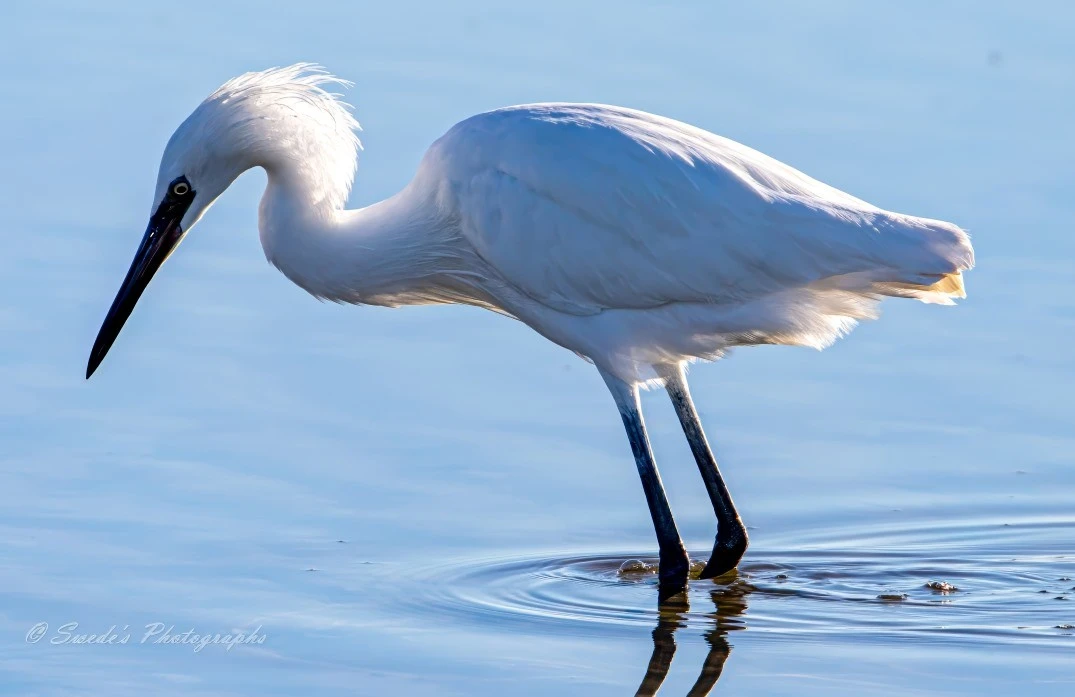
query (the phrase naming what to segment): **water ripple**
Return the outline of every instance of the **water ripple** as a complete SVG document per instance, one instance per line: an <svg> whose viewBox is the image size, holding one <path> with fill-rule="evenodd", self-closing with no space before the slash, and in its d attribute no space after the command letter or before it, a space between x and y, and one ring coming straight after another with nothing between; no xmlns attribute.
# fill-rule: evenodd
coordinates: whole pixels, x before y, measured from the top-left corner
<svg viewBox="0 0 1075 697"><path fill-rule="evenodd" d="M662 623L726 632L744 628L774 636L839 635L870 637L914 636L933 641L1075 641L1075 560L1069 554L1075 521L1050 521L998 526L978 523L940 526L923 534L921 530L857 531L858 547L845 538L812 539L808 548L752 549L738 571L715 580L692 580L688 592L671 605L658 609L655 559L628 554L593 554L466 560L426 569L418 574L423 590L411 596L422 611L478 624L515 623L534 631L608 632L618 627L655 626ZM1041 553L1013 556L1005 543L1008 538Z"/></svg>

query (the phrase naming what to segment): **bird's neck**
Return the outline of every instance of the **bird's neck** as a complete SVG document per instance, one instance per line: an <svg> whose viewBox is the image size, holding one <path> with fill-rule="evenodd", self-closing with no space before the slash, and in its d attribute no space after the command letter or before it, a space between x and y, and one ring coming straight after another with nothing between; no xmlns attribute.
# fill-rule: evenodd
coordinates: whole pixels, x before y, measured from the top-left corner
<svg viewBox="0 0 1075 697"><path fill-rule="evenodd" d="M390 198L359 210L345 210L326 199L315 200L299 172L267 167L268 184L260 206L259 226L262 244L268 260L299 286L318 297L340 302L390 306L444 302L466 302L465 273L466 261L457 255L451 228L436 215L436 208L411 186Z"/></svg>

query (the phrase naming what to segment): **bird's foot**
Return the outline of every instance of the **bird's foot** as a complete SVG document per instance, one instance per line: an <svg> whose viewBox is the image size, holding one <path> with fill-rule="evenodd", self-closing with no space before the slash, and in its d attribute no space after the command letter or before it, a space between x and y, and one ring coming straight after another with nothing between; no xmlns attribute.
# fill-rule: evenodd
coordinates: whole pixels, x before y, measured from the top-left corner
<svg viewBox="0 0 1075 697"><path fill-rule="evenodd" d="M690 560L685 550L681 547L677 550L661 550L660 555L658 574L659 586L659 600L662 602L684 591L687 586L688 575L690 570Z"/></svg>
<svg viewBox="0 0 1075 697"><path fill-rule="evenodd" d="M700 573L699 578L706 579L719 577L735 569L744 555L748 545L748 539L745 527L741 521L737 520L728 526L721 524L711 556L706 565Z"/></svg>

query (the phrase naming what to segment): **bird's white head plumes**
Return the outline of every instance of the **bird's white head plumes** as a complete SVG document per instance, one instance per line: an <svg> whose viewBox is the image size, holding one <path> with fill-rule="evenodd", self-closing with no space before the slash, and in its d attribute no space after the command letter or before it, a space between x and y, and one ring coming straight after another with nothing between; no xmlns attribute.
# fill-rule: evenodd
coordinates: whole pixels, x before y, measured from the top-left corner
<svg viewBox="0 0 1075 697"><path fill-rule="evenodd" d="M259 166L273 174L298 180L289 183L303 188L311 205L343 206L353 182L360 143L355 132L360 127L341 97L323 88L332 85L350 86L349 82L332 76L315 64L301 63L290 66L247 73L228 81L204 100L173 134L162 157L153 207L155 211L176 178L185 177L197 196L180 224L185 232L201 217L211 204L244 170Z"/></svg>

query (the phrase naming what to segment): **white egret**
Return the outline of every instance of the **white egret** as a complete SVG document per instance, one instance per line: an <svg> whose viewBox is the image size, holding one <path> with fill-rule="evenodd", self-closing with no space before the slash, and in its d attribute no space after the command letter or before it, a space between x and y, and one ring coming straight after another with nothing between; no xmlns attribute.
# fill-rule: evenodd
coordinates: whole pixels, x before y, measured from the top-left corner
<svg viewBox="0 0 1075 697"><path fill-rule="evenodd" d="M456 303L483 307L520 320L548 339L593 362L612 393L628 434L659 542L661 596L666 597L685 588L689 563L653 459L640 408L639 385L662 383L671 397L711 498L719 527L703 578L733 570L747 548L747 534L708 445L686 385L684 365L695 359L715 359L732 346L786 344L824 348L874 312L880 296L897 296L944 304L965 296L961 272L973 268L974 254L966 232L951 223L888 212L838 190L743 145L675 120L625 108L595 104L548 103L509 107L473 116L454 126L427 150L412 181L395 196L359 210L343 209L354 178L359 145L349 108L323 87L342 82L309 63L245 74L226 83L199 105L170 138L161 161L148 229L92 349L86 377L96 371L153 274L219 195L244 171L259 166L268 174L258 222L266 258L295 283L317 297L345 303L391 306Z"/></svg>

